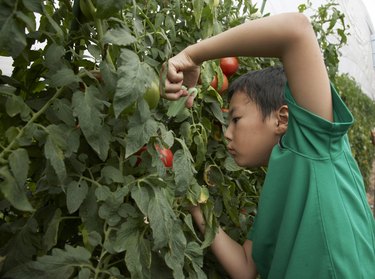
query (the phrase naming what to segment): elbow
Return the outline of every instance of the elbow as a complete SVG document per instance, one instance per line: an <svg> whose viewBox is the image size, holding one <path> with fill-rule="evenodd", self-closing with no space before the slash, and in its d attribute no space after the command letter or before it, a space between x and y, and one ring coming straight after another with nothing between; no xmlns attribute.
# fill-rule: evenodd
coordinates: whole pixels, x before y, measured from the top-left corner
<svg viewBox="0 0 375 279"><path fill-rule="evenodd" d="M305 15L301 13L292 13L290 17L290 19L289 23L292 28L290 29L292 30L291 34L292 38L291 39L297 40L303 38L307 36L311 36L315 37L315 33L313 29L313 27L309 18Z"/></svg>

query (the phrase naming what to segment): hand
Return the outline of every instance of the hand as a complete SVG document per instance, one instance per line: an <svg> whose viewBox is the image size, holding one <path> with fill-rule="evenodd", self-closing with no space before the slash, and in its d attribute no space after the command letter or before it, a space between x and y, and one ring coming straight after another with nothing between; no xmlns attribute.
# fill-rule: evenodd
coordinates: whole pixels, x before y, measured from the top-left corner
<svg viewBox="0 0 375 279"><path fill-rule="evenodd" d="M164 86L165 94L162 94L162 97L169 100L178 100L180 97L188 95L187 90L182 88L183 84L186 88L190 88L195 86L198 80L200 72L200 66L196 64L188 54L187 50L184 50L164 63L161 75L161 85L165 81ZM192 107L195 96L193 95L188 97L185 105L189 108Z"/></svg>

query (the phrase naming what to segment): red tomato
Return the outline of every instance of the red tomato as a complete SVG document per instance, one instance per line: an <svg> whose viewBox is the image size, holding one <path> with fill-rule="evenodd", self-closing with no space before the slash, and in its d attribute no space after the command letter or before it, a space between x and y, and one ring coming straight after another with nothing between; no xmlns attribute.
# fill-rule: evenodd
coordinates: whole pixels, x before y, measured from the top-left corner
<svg viewBox="0 0 375 279"><path fill-rule="evenodd" d="M171 150L163 147L159 147L157 144L155 147L159 154L159 157L160 159L163 163L166 168L169 168L173 166L173 154Z"/></svg>
<svg viewBox="0 0 375 279"><path fill-rule="evenodd" d="M223 73L228 77L234 74L238 70L239 66L239 62L237 57L227 57L225 58L221 58L220 61L220 67Z"/></svg>
<svg viewBox="0 0 375 279"><path fill-rule="evenodd" d="M221 94L228 89L229 83L227 76L224 73L223 78L223 82L221 87L219 91L218 88L218 80L216 74L210 84L211 86Z"/></svg>
<svg viewBox="0 0 375 279"><path fill-rule="evenodd" d="M160 148L159 145L156 145L155 147L159 155L160 160L161 160L166 168L169 168L173 166L173 154L171 150L163 147ZM147 144L140 149L134 154L137 156L137 160L136 161L135 166L138 166L141 162L142 161L141 156L142 153L147 150Z"/></svg>

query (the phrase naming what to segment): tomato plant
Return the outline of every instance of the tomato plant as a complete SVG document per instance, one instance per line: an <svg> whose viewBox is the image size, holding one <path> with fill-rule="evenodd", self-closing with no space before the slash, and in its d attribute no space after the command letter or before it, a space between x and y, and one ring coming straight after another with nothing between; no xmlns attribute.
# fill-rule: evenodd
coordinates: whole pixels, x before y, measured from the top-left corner
<svg viewBox="0 0 375 279"><path fill-rule="evenodd" d="M201 80L193 108L184 108L172 115L167 115L172 103L160 98L156 83L162 63L188 45L251 19L260 10L250 1L203 1L51 0L21 0L17 1L0 1L0 55L12 57L14 69L10 75L0 74L0 278L37 278L118 278L229 278L208 249L219 223L235 241L243 242L252 223L260 187L264 178L264 169L245 170L238 167L227 153L222 135L226 120L227 99L210 86L213 76L217 76L218 88L225 89L225 78L218 61L208 61L202 65ZM232 78L248 71L277 63L273 59L239 57L240 67ZM195 230L188 206L201 204L207 223L206 235L201 235ZM327 63L335 63L336 46L325 53ZM339 12L328 19L320 8L322 19L332 21L331 33ZM345 26L341 27L339 34L345 35Z"/></svg>
<svg viewBox="0 0 375 279"><path fill-rule="evenodd" d="M237 57L226 57L220 59L220 67L225 75L228 77L229 77L236 73L239 68L239 61Z"/></svg>

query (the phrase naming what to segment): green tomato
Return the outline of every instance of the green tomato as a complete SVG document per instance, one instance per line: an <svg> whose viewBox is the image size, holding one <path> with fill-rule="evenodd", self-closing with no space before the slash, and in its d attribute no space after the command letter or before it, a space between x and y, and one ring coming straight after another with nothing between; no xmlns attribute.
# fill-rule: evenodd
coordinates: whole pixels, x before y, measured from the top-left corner
<svg viewBox="0 0 375 279"><path fill-rule="evenodd" d="M152 109L156 108L160 99L160 96L159 87L158 83L154 81L149 88L148 87L144 96L143 96L146 101L151 109Z"/></svg>

